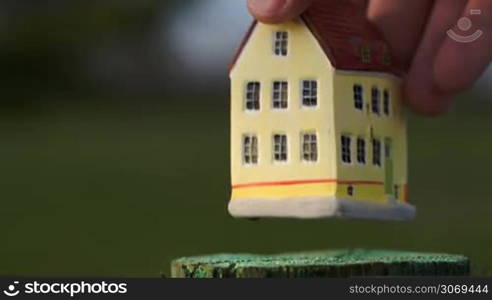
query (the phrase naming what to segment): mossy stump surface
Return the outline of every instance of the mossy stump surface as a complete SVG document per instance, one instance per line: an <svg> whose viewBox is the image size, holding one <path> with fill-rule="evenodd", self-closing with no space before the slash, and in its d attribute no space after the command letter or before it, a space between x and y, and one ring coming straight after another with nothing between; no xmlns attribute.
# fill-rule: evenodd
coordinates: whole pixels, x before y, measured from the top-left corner
<svg viewBox="0 0 492 300"><path fill-rule="evenodd" d="M357 276L464 276L470 274L470 263L467 257L460 255L379 250L337 250L335 251L327 251L270 255L238 254L220 254L205 256L185 257L174 260L171 264L171 277L176 278L319 278L323 277L342 278Z"/></svg>

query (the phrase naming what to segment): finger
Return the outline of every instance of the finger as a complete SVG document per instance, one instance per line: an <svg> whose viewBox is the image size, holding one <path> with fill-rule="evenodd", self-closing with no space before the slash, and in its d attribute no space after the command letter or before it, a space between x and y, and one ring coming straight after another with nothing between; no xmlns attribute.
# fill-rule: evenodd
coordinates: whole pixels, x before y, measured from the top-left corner
<svg viewBox="0 0 492 300"><path fill-rule="evenodd" d="M304 11L305 11L313 0L248 0L248 8L255 18L262 22L267 23L277 23L285 21L291 20L297 17Z"/></svg>
<svg viewBox="0 0 492 300"><path fill-rule="evenodd" d="M458 26L465 31L458 28L453 29L458 35L458 41L451 38L447 38L438 53L434 70L434 75L437 86L443 91L450 93L456 93L465 90L473 85L492 60L492 1L488 0L471 0L462 15L472 22L469 22L465 19L460 19L462 23ZM480 15L475 14L470 15L472 9L480 9ZM465 40L460 38L465 36ZM480 36L478 34L482 32Z"/></svg>
<svg viewBox="0 0 492 300"><path fill-rule="evenodd" d="M426 24L427 19L432 7L433 0L371 0L368 7L368 17L372 22L376 24L385 37L388 42L391 46L392 52L395 58L399 64L408 67L418 46Z"/></svg>
<svg viewBox="0 0 492 300"><path fill-rule="evenodd" d="M429 115L437 115L447 110L451 103L452 95L440 90L434 78L434 65L437 54L447 36L446 31L454 25L461 14L466 4L466 0L436 0L433 7L423 38L417 50L404 85L405 98L410 107L417 112Z"/></svg>
<svg viewBox="0 0 492 300"><path fill-rule="evenodd" d="M368 7L368 2L371 0L343 0L346 1L351 1L352 3L353 4L357 6L356 10L357 9L360 9L366 11ZM332 1L334 0L330 0Z"/></svg>

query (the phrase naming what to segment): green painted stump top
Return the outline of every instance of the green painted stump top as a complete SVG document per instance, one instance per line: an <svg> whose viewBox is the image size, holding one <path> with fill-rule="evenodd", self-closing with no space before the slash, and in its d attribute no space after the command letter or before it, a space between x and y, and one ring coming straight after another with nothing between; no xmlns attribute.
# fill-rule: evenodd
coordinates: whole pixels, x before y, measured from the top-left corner
<svg viewBox="0 0 492 300"><path fill-rule="evenodd" d="M459 255L380 250L358 250L341 250L271 255L237 254L220 254L205 256L185 257L174 260L171 264L171 274L173 278L307 278L326 277L339 278L355 276L442 276L450 275L457 276L470 275L470 263L467 257Z"/></svg>

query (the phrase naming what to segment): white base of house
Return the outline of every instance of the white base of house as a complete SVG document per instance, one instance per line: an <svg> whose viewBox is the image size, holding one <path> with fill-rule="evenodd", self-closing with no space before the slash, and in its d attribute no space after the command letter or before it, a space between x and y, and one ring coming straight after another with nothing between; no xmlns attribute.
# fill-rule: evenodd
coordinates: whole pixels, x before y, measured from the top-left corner
<svg viewBox="0 0 492 300"><path fill-rule="evenodd" d="M303 197L301 198L290 198L274 199L256 198L236 199L229 202L228 209L230 214L235 217L246 218L273 217L295 218L306 219L335 217L392 220L409 220L414 218L416 210L414 206L407 204L376 204L348 199L333 197Z"/></svg>

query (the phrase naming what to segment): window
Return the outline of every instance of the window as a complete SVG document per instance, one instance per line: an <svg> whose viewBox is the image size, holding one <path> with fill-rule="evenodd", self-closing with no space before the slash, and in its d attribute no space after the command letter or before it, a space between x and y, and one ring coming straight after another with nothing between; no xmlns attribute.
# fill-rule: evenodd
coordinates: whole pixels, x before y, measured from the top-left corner
<svg viewBox="0 0 492 300"><path fill-rule="evenodd" d="M357 162L360 164L366 164L366 142L364 138L360 137L357 140Z"/></svg>
<svg viewBox="0 0 492 300"><path fill-rule="evenodd" d="M288 32L284 31L277 31L279 32L275 32L274 47L274 51L275 55L280 56L287 56L288 52Z"/></svg>
<svg viewBox="0 0 492 300"><path fill-rule="evenodd" d="M277 161L287 161L287 136L282 134L276 134L273 136L274 150L274 160Z"/></svg>
<svg viewBox="0 0 492 300"><path fill-rule="evenodd" d="M273 108L278 109L286 109L288 106L288 83L286 82L279 82L277 81L273 83Z"/></svg>
<svg viewBox="0 0 492 300"><path fill-rule="evenodd" d="M389 90L385 90L383 94L383 110L385 115L389 116L390 114L390 95L388 91Z"/></svg>
<svg viewBox="0 0 492 300"><path fill-rule="evenodd" d="M382 60L382 64L387 66L391 65L392 61L392 59L389 47L387 46L389 45L384 45L383 49Z"/></svg>
<svg viewBox="0 0 492 300"><path fill-rule="evenodd" d="M370 63L371 61L371 47L370 49L369 45L362 45L360 49L360 50L361 61L364 63Z"/></svg>
<svg viewBox="0 0 492 300"><path fill-rule="evenodd" d="M302 82L302 104L305 106L316 106L317 104L317 81L307 80L303 81Z"/></svg>
<svg viewBox="0 0 492 300"><path fill-rule="evenodd" d="M380 114L380 97L381 99L380 91L377 87L373 87L372 90L372 112L378 115Z"/></svg>
<svg viewBox="0 0 492 300"><path fill-rule="evenodd" d="M353 86L354 101L354 105L356 109L363 110L364 101L363 100L363 87L360 85L357 84Z"/></svg>
<svg viewBox="0 0 492 300"><path fill-rule="evenodd" d="M250 82L247 84L246 93L246 110L259 110L260 108L260 83L258 82Z"/></svg>
<svg viewBox="0 0 492 300"><path fill-rule="evenodd" d="M318 159L317 135L313 133L312 133L306 133L301 135L302 143L302 157L303 161L316 162Z"/></svg>
<svg viewBox="0 0 492 300"><path fill-rule="evenodd" d="M381 166L381 141L378 139L373 139L373 165L380 166Z"/></svg>
<svg viewBox="0 0 492 300"><path fill-rule="evenodd" d="M351 137L347 135L342 135L341 138L341 148L342 162L351 164Z"/></svg>
<svg viewBox="0 0 492 300"><path fill-rule="evenodd" d="M243 137L243 160L244 164L248 164L250 165L257 164L258 162L258 140L256 135L248 134Z"/></svg>

